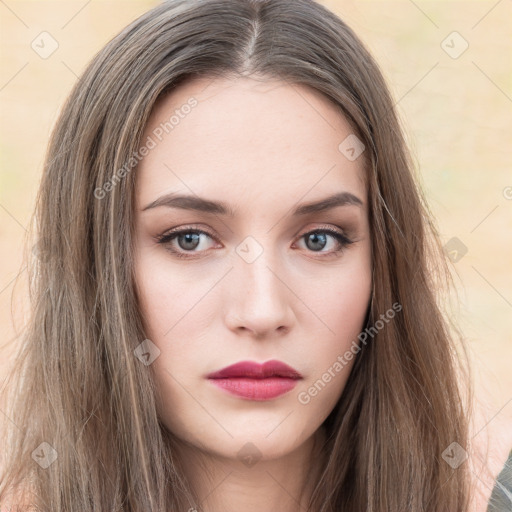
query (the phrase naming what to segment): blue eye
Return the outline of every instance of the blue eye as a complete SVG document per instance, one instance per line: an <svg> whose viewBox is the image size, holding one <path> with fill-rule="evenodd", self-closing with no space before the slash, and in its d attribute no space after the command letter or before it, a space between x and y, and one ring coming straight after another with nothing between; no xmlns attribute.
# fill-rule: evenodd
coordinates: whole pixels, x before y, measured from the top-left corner
<svg viewBox="0 0 512 512"><path fill-rule="evenodd" d="M203 246L200 250L196 250L206 243L201 241L209 239L217 240L208 232L203 230L188 228L185 228L174 231L168 232L157 237L158 243L166 246L166 249L179 258L191 258L207 251ZM341 253L346 247L354 242L348 238L342 233L333 229L327 228L321 228L306 233L301 236L299 240L305 239L306 250L307 249L314 253L324 254L330 256ZM329 238L334 239L334 248L330 250L324 251L325 247L328 246Z"/></svg>
<svg viewBox="0 0 512 512"><path fill-rule="evenodd" d="M159 237L157 237L158 243L165 245L170 252L181 258L185 258L189 257L186 253L191 253L204 252L194 250L201 245L201 239L203 235L209 238L213 238L208 232L196 229L182 229L180 230L165 234ZM175 248L174 240L178 243L179 249Z"/></svg>
<svg viewBox="0 0 512 512"><path fill-rule="evenodd" d="M333 254L339 253L345 249L349 245L354 242L348 238L343 234L335 230L327 228L322 228L304 234L301 238L305 238L305 245L314 252ZM337 246L334 250L328 251L322 251L327 246L329 237L334 238Z"/></svg>

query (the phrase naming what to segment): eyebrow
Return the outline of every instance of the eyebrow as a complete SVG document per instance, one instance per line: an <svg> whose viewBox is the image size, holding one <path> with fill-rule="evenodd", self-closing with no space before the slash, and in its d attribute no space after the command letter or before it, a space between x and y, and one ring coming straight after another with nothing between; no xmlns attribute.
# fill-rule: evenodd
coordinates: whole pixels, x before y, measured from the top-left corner
<svg viewBox="0 0 512 512"><path fill-rule="evenodd" d="M230 206L223 202L209 200L191 195L183 195L172 193L160 197L143 208L142 211L164 206L166 207L197 211L224 216L235 217L235 212ZM292 212L292 216L301 216L321 212L342 206L351 206L363 207L363 201L355 195L347 191L343 191L314 202L304 203L296 207Z"/></svg>

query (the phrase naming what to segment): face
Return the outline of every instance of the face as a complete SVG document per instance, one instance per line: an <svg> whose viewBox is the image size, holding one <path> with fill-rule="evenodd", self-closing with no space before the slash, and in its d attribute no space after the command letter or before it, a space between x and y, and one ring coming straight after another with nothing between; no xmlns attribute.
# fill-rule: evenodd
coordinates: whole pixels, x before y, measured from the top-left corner
<svg viewBox="0 0 512 512"><path fill-rule="evenodd" d="M311 439L340 397L356 357L343 357L354 346L364 322L371 295L372 260L363 159L347 149L354 131L336 108L319 93L304 86L246 78L199 79L183 84L156 104L142 140L147 149L137 169L135 245L136 284L151 354L151 367L159 391L158 408L163 423L183 444L213 455L232 459L239 458L248 450L268 460L290 453ZM244 363L219 375L219 371L240 362Z"/></svg>

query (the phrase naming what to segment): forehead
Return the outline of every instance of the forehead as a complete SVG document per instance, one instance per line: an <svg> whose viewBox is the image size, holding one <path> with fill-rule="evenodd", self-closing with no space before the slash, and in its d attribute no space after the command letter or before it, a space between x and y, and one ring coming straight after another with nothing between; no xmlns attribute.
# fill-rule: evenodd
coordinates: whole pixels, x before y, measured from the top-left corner
<svg viewBox="0 0 512 512"><path fill-rule="evenodd" d="M141 141L151 147L137 167L137 202L141 207L163 193L178 191L213 197L234 198L237 202L250 201L256 198L267 199L270 205L285 198L290 202L299 201L306 193L309 200L340 190L351 192L366 200L363 157L349 160L340 149L340 144L353 134L353 130L338 108L319 92L309 87L275 80L241 77L237 78L202 78L188 81L158 101L153 110Z"/></svg>

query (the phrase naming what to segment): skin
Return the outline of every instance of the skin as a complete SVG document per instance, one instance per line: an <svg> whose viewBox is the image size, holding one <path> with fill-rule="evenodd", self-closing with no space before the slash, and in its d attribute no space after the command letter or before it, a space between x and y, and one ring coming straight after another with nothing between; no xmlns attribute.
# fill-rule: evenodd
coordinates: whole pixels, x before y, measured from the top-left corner
<svg viewBox="0 0 512 512"><path fill-rule="evenodd" d="M371 295L372 261L363 157L349 161L337 147L353 130L337 108L319 93L309 88L279 81L242 77L191 80L158 102L147 125L143 141L193 96L199 103L143 158L137 169L135 229L135 276L147 337L161 351L150 367L157 382L159 413L164 425L177 437L188 477L199 496L201 510L248 511L277 510L294 511L308 499L314 478L324 462L317 454L325 433L320 426L340 398L356 356L305 405L298 400L299 393L306 391L346 352L362 330ZM303 377L292 391L268 401L245 400L217 388L205 376L241 360L263 361L278 359L298 370ZM226 203L234 212L234 217L166 206L145 207L170 192L188 194ZM362 205L348 204L302 216L290 215L296 205L318 201L343 190L360 198ZM196 246L182 236L162 245L157 238L175 228L208 230ZM342 249L334 236L318 231L330 227L354 242ZM250 465L238 454L243 447L258 461ZM248 248L251 255L262 253L249 263L239 248ZM170 251L171 247L189 257L179 258Z"/></svg>

